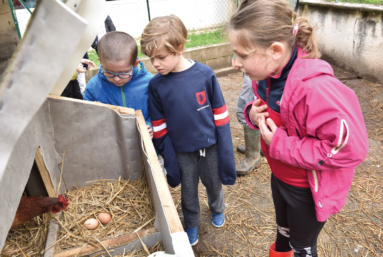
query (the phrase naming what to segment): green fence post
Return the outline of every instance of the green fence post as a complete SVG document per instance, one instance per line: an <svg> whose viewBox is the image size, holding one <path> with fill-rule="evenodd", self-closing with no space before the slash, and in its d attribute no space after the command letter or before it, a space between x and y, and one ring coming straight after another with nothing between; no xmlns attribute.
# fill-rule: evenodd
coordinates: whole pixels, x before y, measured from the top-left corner
<svg viewBox="0 0 383 257"><path fill-rule="evenodd" d="M149 21L151 21L150 12L149 4L149 0L146 0L147 4L148 15Z"/></svg>
<svg viewBox="0 0 383 257"><path fill-rule="evenodd" d="M24 7L25 8L27 9L30 14L32 14L31 10L30 10L23 0L19 0L19 1Z"/></svg>
<svg viewBox="0 0 383 257"><path fill-rule="evenodd" d="M10 8L14 22L19 38L20 39L21 39L20 28L19 30L18 22L15 12L13 5L12 0L8 0Z"/></svg>

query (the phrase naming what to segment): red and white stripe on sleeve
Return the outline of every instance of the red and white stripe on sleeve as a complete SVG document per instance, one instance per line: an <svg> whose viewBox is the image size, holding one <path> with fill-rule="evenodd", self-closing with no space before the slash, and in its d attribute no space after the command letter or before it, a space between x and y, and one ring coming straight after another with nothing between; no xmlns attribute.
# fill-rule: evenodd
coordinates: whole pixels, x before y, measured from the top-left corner
<svg viewBox="0 0 383 257"><path fill-rule="evenodd" d="M154 138L159 138L167 134L167 126L165 120L165 118L164 118L160 120L154 121L153 119L152 121L154 134Z"/></svg>
<svg viewBox="0 0 383 257"><path fill-rule="evenodd" d="M221 126L226 124L229 123L229 116L226 105L223 105L222 107L214 109L213 108L214 120L216 126Z"/></svg>

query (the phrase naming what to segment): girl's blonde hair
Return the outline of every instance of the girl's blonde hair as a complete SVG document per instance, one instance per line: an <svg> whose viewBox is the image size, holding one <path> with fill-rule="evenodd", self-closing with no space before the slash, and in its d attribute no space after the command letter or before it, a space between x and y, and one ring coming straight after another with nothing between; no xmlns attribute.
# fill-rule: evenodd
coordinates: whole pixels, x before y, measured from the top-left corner
<svg viewBox="0 0 383 257"><path fill-rule="evenodd" d="M304 52L309 53L303 58L319 58L320 54L318 49L318 45L314 33L314 28L309 24L307 19L303 17L297 17L297 15L291 8L287 2L283 0L243 0L239 8L232 16L229 23L229 30L241 31L238 36L237 40L246 49L250 50L257 46L264 48L268 48L273 42L287 42L290 47L296 45L303 48ZM293 33L294 25L298 23L298 30L295 36Z"/></svg>
<svg viewBox="0 0 383 257"><path fill-rule="evenodd" d="M141 42L141 53L151 57L158 51L164 48L167 52L176 54L180 51L179 47L187 42L187 30L183 23L176 15L172 15L153 18L145 28L142 34L140 44Z"/></svg>

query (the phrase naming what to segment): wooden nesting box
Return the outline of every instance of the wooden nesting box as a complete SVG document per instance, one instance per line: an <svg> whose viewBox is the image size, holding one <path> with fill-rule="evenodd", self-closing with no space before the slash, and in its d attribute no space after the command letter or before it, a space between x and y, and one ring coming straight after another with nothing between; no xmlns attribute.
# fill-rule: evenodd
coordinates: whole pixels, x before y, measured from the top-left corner
<svg viewBox="0 0 383 257"><path fill-rule="evenodd" d="M8 168L15 172L25 170L24 174L28 175L34 160L39 163L39 169L47 191L55 193L60 179L62 156L65 150L65 159L63 167L62 177L67 188L83 186L89 181L94 181L102 179L124 179L137 180L145 171L155 212L155 227L138 232L144 243L149 247L161 240L166 252L178 256L193 256L187 236L183 229L171 196L163 171L160 165L152 143L141 111L136 111L132 109L54 96L49 96L23 134L16 147L25 150L21 153L15 152ZM104 252L104 246L115 255L132 250L133 245L141 246L141 242L136 232L102 241L99 247L88 245L83 248L81 254L88 255ZM44 256L54 256L61 257L77 255L81 247L54 253L53 245L57 239L57 233L59 226L56 221L52 219L46 246L47 250ZM25 155L34 155L31 160ZM61 185L60 192L64 191L65 187Z"/></svg>
<svg viewBox="0 0 383 257"><path fill-rule="evenodd" d="M136 180L145 171L155 212L155 227L140 236L149 246L154 234L159 237L167 253L176 256L193 256L193 252L178 216L165 179L140 111L88 102L61 98L56 96L47 97L50 92L59 96L72 76L81 58L90 46L109 11L104 0L68 0L65 4L60 0L41 0L35 10L24 35L0 79L0 249L2 249L20 202L21 197L26 187L39 190L44 189L50 197L56 195L61 175L61 169L63 165L63 180L68 188L85 185L87 181L103 179L116 179L120 178ZM113 256L134 244L140 244L135 235L125 235L130 238L114 238L111 242L105 242L104 246L114 249ZM52 222L47 242L48 247L54 243L58 226ZM41 187L30 180L32 169L37 169L41 177ZM88 255L97 255L97 249L88 250ZM53 247L44 253L48 256L53 256ZM63 193L66 186L61 186L59 193ZM63 152L66 160L62 166ZM5 5L0 5L0 12Z"/></svg>

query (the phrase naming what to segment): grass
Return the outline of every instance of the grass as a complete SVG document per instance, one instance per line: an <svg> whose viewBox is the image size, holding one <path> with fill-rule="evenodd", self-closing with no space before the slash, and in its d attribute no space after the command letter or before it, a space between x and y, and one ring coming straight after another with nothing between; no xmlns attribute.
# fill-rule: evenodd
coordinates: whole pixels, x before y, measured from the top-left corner
<svg viewBox="0 0 383 257"><path fill-rule="evenodd" d="M185 49L200 46L205 46L207 45L216 44L229 41L227 39L227 38L222 35L223 28L221 28L216 30L199 33L193 32L189 33L188 38L188 42L185 46ZM99 67L100 63L98 59L97 60L98 56L95 50L88 51L89 59L94 62ZM143 58L147 56L143 54L140 51L139 45L138 47L138 58Z"/></svg>
<svg viewBox="0 0 383 257"><path fill-rule="evenodd" d="M383 0L338 0L338 2L346 2L355 3L366 4L383 5ZM337 0L329 0L334 2Z"/></svg>

